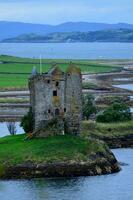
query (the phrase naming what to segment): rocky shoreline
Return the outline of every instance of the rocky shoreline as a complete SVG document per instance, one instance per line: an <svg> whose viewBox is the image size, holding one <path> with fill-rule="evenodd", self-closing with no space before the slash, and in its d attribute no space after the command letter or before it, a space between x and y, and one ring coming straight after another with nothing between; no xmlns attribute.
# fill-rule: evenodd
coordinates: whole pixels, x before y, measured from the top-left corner
<svg viewBox="0 0 133 200"><path fill-rule="evenodd" d="M101 136L95 135L93 135L94 138L104 141L109 147L113 149L120 148L133 148L133 134L127 134L125 135L113 136L99 135Z"/></svg>
<svg viewBox="0 0 133 200"><path fill-rule="evenodd" d="M39 164L35 164L31 162L28 162L14 166L5 166L1 167L0 174L0 179L25 179L38 178L42 178L47 177L45 178L62 177L71 177L88 176L103 175L108 174L115 173L120 171L120 166L112 152L109 150L107 150L106 154L98 153L89 156L89 160L85 162L58 162Z"/></svg>

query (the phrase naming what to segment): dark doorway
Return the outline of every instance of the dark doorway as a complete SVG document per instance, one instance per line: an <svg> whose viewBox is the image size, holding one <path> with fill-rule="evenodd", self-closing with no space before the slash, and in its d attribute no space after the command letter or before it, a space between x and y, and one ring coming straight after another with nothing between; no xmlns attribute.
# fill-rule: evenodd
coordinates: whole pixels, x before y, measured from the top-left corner
<svg viewBox="0 0 133 200"><path fill-rule="evenodd" d="M59 82L56 82L56 87L60 86L59 85Z"/></svg>
<svg viewBox="0 0 133 200"><path fill-rule="evenodd" d="M58 116L59 116L60 112L58 108L56 109L55 110L55 115Z"/></svg>
<svg viewBox="0 0 133 200"><path fill-rule="evenodd" d="M55 89L53 92L53 96L57 96L57 91Z"/></svg>

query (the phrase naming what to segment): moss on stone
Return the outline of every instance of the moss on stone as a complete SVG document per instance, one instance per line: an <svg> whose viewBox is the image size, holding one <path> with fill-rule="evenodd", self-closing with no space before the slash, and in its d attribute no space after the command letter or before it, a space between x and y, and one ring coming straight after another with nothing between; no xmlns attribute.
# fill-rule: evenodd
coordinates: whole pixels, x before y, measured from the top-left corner
<svg viewBox="0 0 133 200"><path fill-rule="evenodd" d="M68 73L77 74L81 74L81 69L77 67L73 64L70 64L66 71Z"/></svg>

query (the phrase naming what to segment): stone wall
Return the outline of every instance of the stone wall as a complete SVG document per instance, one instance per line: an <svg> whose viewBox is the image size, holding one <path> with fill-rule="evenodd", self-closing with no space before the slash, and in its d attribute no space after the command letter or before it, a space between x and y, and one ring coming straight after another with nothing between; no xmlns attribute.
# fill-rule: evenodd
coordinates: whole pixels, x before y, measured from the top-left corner
<svg viewBox="0 0 133 200"><path fill-rule="evenodd" d="M30 101L34 118L35 124L34 128L35 132L42 127L43 128L47 125L49 121L53 120L55 118L62 118L60 117L64 115L64 94L65 88L64 90L65 84L65 77L63 73L59 74L54 74L53 75L49 74L39 75L40 74L33 76L30 80L29 84L30 90L30 97L31 101ZM62 133L64 130L64 126L62 126L63 128Z"/></svg>
<svg viewBox="0 0 133 200"><path fill-rule="evenodd" d="M59 131L61 132L57 134L64 134L64 132L71 134L75 134L76 135L80 133L82 128L81 126L82 116L82 78L80 70L74 66L70 66L65 74L60 69L56 67L52 69L48 73L44 74L37 74L31 77L29 82L30 94L30 101L33 114L35 123L34 126L34 131L38 136L40 132L40 137L50 135L55 135L56 129L50 130L45 130L48 124L55 119L57 119L59 123L58 124L57 132ZM43 128L43 132L40 131Z"/></svg>
<svg viewBox="0 0 133 200"><path fill-rule="evenodd" d="M82 80L81 71L77 68L73 66L70 66L67 71L66 76L66 94L65 98L66 106L66 125L65 123L66 131L67 133L76 135L80 133L82 129L81 125L82 117Z"/></svg>

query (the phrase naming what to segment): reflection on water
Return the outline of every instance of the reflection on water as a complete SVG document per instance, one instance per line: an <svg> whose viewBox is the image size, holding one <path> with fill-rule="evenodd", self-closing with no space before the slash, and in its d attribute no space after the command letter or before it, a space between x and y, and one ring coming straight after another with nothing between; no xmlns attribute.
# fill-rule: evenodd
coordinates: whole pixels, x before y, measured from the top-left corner
<svg viewBox="0 0 133 200"><path fill-rule="evenodd" d="M113 150L118 160L121 162L127 163L128 165L122 165L122 171L118 173L110 175L90 177L71 178L69 179L63 178L65 179L37 179L33 180L1 181L0 184L0 200L10 200L11 198L14 200L46 200L85 200L133 200L133 190L132 185L133 175L132 171L133 167L133 149L119 149L117 150Z"/></svg>
<svg viewBox="0 0 133 200"><path fill-rule="evenodd" d="M8 130L6 122L0 122L0 137L2 137L6 136L10 134ZM16 122L16 127L17 133L15 134L20 134L24 133L24 131L20 126L20 122Z"/></svg>

